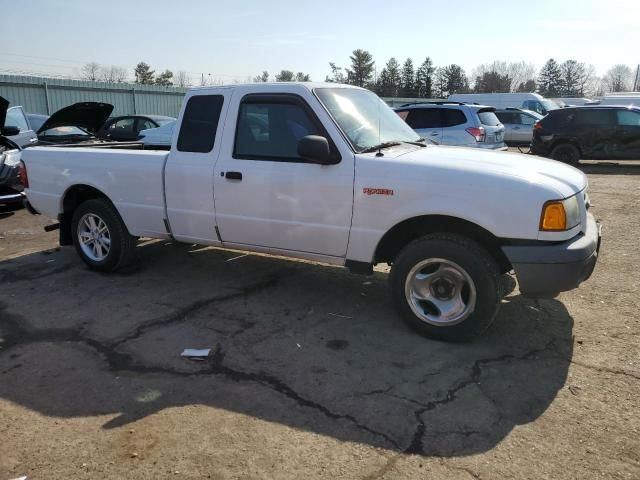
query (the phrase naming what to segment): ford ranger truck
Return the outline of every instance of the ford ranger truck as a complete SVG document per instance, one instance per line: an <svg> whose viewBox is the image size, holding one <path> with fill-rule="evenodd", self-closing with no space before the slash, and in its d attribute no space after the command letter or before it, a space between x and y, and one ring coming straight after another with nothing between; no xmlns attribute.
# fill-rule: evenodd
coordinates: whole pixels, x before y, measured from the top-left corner
<svg viewBox="0 0 640 480"><path fill-rule="evenodd" d="M317 83L265 83L192 89L186 94L169 152L86 147L35 147L23 151L21 174L30 208L59 221L61 245L74 245L80 258L92 269L110 271L123 268L133 260L138 237L149 237L299 258L348 268L355 273L372 273L374 264L389 263L392 296L402 317L421 334L449 341L466 341L488 328L494 318L503 295L503 274L514 270L522 295L544 297L575 288L590 276L596 263L600 242L600 229L589 210L586 176L577 169L557 162L518 154L428 145L371 91L351 86Z"/></svg>

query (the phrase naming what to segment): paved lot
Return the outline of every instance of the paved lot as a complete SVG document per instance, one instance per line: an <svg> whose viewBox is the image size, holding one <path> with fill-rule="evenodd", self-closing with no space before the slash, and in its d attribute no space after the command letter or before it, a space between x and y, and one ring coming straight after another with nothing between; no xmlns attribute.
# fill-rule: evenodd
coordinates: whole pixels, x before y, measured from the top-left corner
<svg viewBox="0 0 640 480"><path fill-rule="evenodd" d="M149 242L139 247L139 263L129 272L109 276L88 271L70 248L56 249L56 234L41 231L47 220L22 211L0 213L0 480L26 475L31 479L86 478L363 478L541 479L640 478L640 249L640 165L620 166L588 165L593 211L605 224L603 250L594 276L579 289L552 300L534 301L521 297L516 289L506 298L492 330L470 345L450 345L421 338L405 327L392 309L384 271L371 278L353 276L337 268L166 242ZM201 363L179 357L184 347L212 347L212 357Z"/></svg>

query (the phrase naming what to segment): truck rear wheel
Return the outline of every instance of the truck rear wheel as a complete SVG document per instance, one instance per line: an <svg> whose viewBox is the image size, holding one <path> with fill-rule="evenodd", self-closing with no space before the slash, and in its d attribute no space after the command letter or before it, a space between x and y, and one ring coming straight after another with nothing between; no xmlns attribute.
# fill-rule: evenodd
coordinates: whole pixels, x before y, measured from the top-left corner
<svg viewBox="0 0 640 480"><path fill-rule="evenodd" d="M438 233L428 235L413 242L402 250L392 267L390 280L395 303L406 322L421 334L436 339L454 342L461 342L470 340L488 328L496 314L502 297L499 268L493 258L477 243L462 236L453 234Z"/></svg>
<svg viewBox="0 0 640 480"><path fill-rule="evenodd" d="M90 268L103 271L113 271L125 267L133 261L136 245L136 238L130 235L124 223L113 205L107 199L91 199L79 205L73 215L71 228L75 248L79 256Z"/></svg>

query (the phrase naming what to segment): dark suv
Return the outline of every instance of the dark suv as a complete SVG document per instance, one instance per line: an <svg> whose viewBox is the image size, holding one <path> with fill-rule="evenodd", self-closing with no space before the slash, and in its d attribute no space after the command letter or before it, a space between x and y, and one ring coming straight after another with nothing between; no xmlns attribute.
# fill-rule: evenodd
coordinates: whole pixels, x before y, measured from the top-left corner
<svg viewBox="0 0 640 480"><path fill-rule="evenodd" d="M573 165L578 165L579 159L614 160L640 159L640 107L608 106L586 106L560 109L552 111L545 117L537 122L534 127L531 149L532 154L546 156Z"/></svg>

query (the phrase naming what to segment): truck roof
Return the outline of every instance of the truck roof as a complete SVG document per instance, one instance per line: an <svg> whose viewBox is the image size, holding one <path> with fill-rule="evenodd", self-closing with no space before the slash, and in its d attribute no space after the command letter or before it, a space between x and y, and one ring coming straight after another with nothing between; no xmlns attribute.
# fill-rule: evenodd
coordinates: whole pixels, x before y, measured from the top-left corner
<svg viewBox="0 0 640 480"><path fill-rule="evenodd" d="M189 88L189 92L195 92L200 93L208 91L216 91L222 89L240 89L249 91L254 90L261 92L272 90L282 90L282 87L289 87L286 89L294 90L305 89L310 91L316 88L347 88L360 89L360 87L344 84L328 82L257 82L255 83L243 83L215 86L201 86Z"/></svg>

